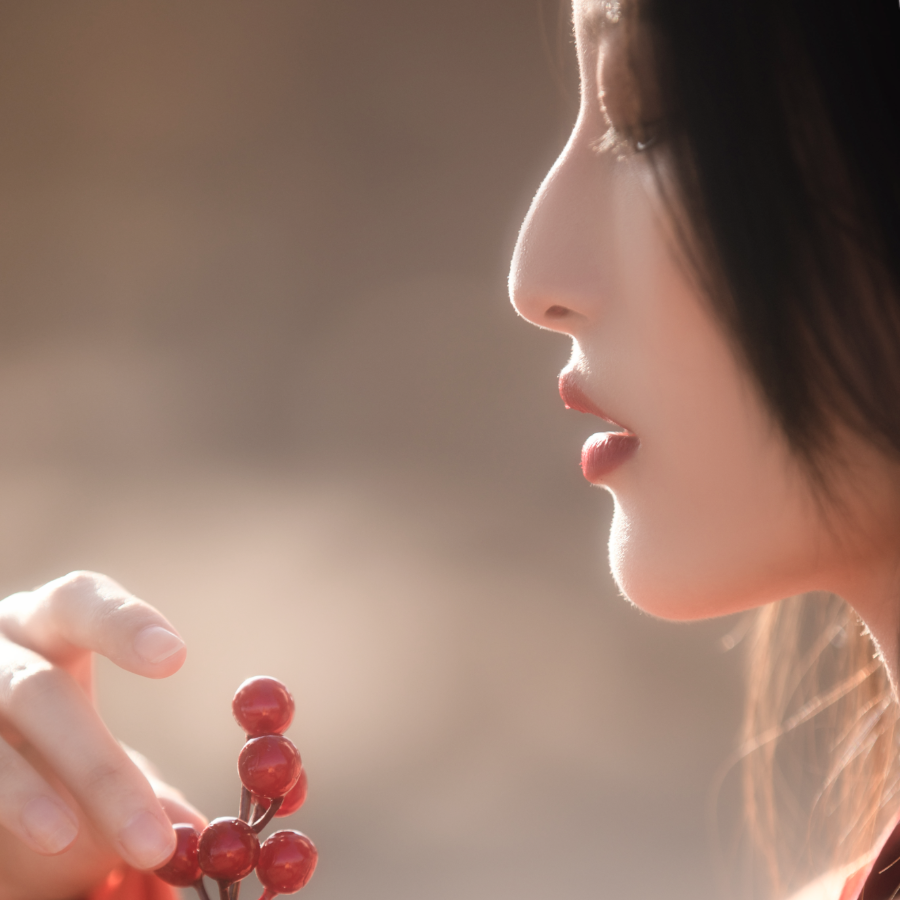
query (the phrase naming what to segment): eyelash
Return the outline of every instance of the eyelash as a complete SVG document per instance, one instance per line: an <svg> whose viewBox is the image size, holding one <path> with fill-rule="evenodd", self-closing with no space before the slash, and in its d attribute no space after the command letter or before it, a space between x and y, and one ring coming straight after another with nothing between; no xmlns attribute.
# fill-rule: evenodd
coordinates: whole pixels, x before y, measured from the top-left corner
<svg viewBox="0 0 900 900"><path fill-rule="evenodd" d="M599 154L615 151L623 158L627 153L643 154L654 148L659 143L658 122L650 125L644 125L640 128L645 134L649 132L649 136L644 140L639 140L635 137L630 137L619 132L614 126L610 125L602 137L593 143L592 149Z"/></svg>

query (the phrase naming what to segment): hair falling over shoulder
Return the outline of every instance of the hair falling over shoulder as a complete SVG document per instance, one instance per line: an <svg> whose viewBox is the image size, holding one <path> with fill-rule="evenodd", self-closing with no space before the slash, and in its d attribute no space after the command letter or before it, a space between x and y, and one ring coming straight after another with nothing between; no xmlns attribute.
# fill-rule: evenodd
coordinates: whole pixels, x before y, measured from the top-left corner
<svg viewBox="0 0 900 900"><path fill-rule="evenodd" d="M897 746L900 711L884 667L869 636L850 606L831 594L809 594L758 609L748 637L748 693L743 732L743 790L750 835L763 860L777 895L813 871L840 868L865 858L874 848L877 838L896 815L900 796L900 769Z"/></svg>

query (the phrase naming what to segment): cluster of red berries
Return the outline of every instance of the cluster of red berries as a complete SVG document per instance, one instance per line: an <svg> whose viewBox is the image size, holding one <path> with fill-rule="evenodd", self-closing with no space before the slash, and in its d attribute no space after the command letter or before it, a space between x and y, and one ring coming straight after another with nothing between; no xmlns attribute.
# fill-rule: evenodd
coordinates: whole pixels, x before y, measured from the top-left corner
<svg viewBox="0 0 900 900"><path fill-rule="evenodd" d="M241 880L255 870L264 890L260 900L298 891L310 880L317 864L317 851L310 839L298 831L288 830L275 832L260 844L257 836L274 816L288 816L302 806L307 796L307 779L297 747L282 734L290 725L294 712L294 701L284 684L273 678L260 676L246 680L237 690L232 705L234 717L247 734L247 740L238 758L238 770L242 784L239 816L216 818L200 834L189 824L176 824L177 847L173 858L155 873L164 881L178 887L194 887L202 900L209 900L203 880L204 874L217 882L221 900L237 900Z"/></svg>

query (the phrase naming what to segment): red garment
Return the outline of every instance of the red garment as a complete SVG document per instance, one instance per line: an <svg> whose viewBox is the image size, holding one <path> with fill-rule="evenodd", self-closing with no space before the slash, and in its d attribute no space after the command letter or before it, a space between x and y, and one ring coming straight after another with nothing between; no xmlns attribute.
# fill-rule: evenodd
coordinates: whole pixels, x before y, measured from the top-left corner
<svg viewBox="0 0 900 900"><path fill-rule="evenodd" d="M845 883L838 900L887 900L896 896L900 885L900 824L896 823L887 830L887 834L877 858L853 874Z"/></svg>
<svg viewBox="0 0 900 900"><path fill-rule="evenodd" d="M865 867L852 875L845 883L840 896L837 900L858 900L866 877L869 873L869 867Z"/></svg>
<svg viewBox="0 0 900 900"><path fill-rule="evenodd" d="M114 869L102 883L89 894L86 900L178 900L174 889L152 873L140 872L131 868Z"/></svg>

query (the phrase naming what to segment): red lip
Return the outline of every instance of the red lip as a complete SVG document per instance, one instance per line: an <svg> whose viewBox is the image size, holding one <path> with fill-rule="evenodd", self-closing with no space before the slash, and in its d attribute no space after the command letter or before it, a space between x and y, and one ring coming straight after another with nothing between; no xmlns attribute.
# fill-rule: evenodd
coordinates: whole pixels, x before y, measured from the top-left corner
<svg viewBox="0 0 900 900"><path fill-rule="evenodd" d="M559 392L566 408L596 416L619 428L628 429L612 419L587 396L576 382L574 373L570 371L561 374L559 378Z"/></svg>
<svg viewBox="0 0 900 900"><path fill-rule="evenodd" d="M559 380L559 391L566 408L571 409L596 416L623 430L619 432L606 432L593 435L585 443L582 451L581 466L585 479L594 484L601 484L608 475L631 457L638 449L640 442L636 435L623 426L613 420L588 397L577 384L574 373L570 371L562 374Z"/></svg>
<svg viewBox="0 0 900 900"><path fill-rule="evenodd" d="M593 484L602 484L605 478L626 461L637 451L640 443L636 435L628 432L608 432L596 434L588 438L583 447L581 457L581 467L585 478Z"/></svg>

